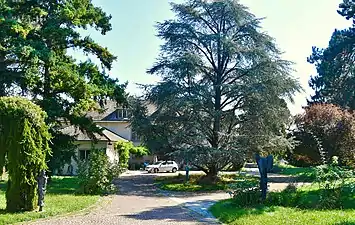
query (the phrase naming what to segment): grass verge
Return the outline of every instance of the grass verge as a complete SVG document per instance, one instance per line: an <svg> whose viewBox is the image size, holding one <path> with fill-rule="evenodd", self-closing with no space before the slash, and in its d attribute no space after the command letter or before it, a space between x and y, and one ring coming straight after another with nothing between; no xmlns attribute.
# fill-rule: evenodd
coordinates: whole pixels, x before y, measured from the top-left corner
<svg viewBox="0 0 355 225"><path fill-rule="evenodd" d="M340 199L341 208L335 208L331 206L327 209L320 209L319 206L321 202L321 190L313 185L308 187L303 187L293 193L284 192L274 193L269 193L268 199L265 204L257 204L250 206L244 206L232 199L221 201L212 206L210 210L214 216L224 223L232 225L252 225L256 224L271 225L281 225L285 224L300 225L305 225L309 224L316 225L340 224L345 225L355 224L355 200L354 196L350 190L344 191Z"/></svg>
<svg viewBox="0 0 355 225"><path fill-rule="evenodd" d="M203 175L190 175L190 179L189 182L185 182L185 175L179 174L175 176L159 177L155 178L155 182L161 189L170 191L193 192L211 192L221 190L225 190L229 189L229 185L237 182L236 179L241 177L241 175L234 174L222 175L218 182L212 184L210 183L201 183L200 181ZM247 179L253 179L252 177ZM242 177L245 178L245 176Z"/></svg>
<svg viewBox="0 0 355 225"><path fill-rule="evenodd" d="M91 196L85 195L76 195L75 192L78 187L78 181L76 177L54 177L50 183L47 188L47 193L45 197L45 203L44 212L35 212L9 213L5 211L6 205L5 193L6 189L6 183L3 181L0 182L0 224L13 224L13 223L29 221L41 218L45 218L62 214L64 214L82 210L94 204L99 200L99 196L95 195Z"/></svg>

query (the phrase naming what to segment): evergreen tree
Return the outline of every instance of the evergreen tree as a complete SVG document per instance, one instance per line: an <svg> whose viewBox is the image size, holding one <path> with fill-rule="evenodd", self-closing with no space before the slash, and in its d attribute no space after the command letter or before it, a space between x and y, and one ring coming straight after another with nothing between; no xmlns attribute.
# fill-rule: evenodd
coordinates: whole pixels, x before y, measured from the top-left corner
<svg viewBox="0 0 355 225"><path fill-rule="evenodd" d="M50 166L54 167L62 165L63 161L68 161L73 155L73 138L59 132L60 127L64 121L76 126L89 134L100 131L92 122L90 118L85 117L87 110L99 110L98 105L103 105L107 99L113 99L120 103L124 101L124 85L119 84L117 80L109 77L107 73L116 57L111 54L107 48L101 46L88 36L84 37L79 33L79 29L93 28L104 35L111 30L110 17L101 8L94 6L91 0L34 0L30 1L24 0L13 1L7 0L0 0L0 64L0 95L20 95L29 97L43 108L48 115L47 123L51 125L51 132L54 137L52 145L53 157ZM85 54L97 57L101 63L101 68L89 60L80 63L67 53L71 49L79 49Z"/></svg>
<svg viewBox="0 0 355 225"><path fill-rule="evenodd" d="M318 73L310 78L309 84L315 92L308 103L320 102L318 103L329 103L336 104L344 108L351 109L355 109L355 99L354 58L355 34L355 29L353 25L352 27L342 30L335 30L332 35L327 48L321 49L314 47L312 49L312 55L308 58L308 62L315 64ZM344 0L344 2L340 5L339 14L354 21L354 16L355 2L348 0Z"/></svg>
<svg viewBox="0 0 355 225"><path fill-rule="evenodd" d="M284 98L292 99L292 95L300 89L299 83L289 75L291 63L280 58L280 53L271 37L260 31L260 20L248 11L246 7L233 0L208 1L198 0L189 0L182 4L171 4L177 18L157 24L158 34L165 42L161 47L160 57L148 73L160 75L162 80L159 84L147 87L146 101L153 103L158 109L149 117L145 106L139 102L135 107L132 125L134 129L142 135L145 142L155 153L159 152L170 153L176 156L183 158L207 173L209 178L215 178L218 172L231 162L238 162L245 158L250 148L253 152L266 150L267 146L277 146L281 143L286 143L283 132L289 113ZM254 142L258 142L251 148L245 144Z"/></svg>

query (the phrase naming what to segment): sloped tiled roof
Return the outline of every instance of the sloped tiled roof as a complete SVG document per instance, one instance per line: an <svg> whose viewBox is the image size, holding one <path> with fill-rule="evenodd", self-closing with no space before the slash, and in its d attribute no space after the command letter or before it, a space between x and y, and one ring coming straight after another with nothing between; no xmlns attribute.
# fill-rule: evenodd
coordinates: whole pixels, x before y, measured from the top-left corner
<svg viewBox="0 0 355 225"><path fill-rule="evenodd" d="M73 126L68 126L60 130L63 133L72 136L74 136L77 141L91 141L90 137L79 129ZM102 141L110 141L114 142L119 141L128 141L128 140L109 130L105 128L103 128L102 135L100 134L94 134L97 140Z"/></svg>
<svg viewBox="0 0 355 225"><path fill-rule="evenodd" d="M89 117L93 119L95 121L102 120L107 117L114 112L115 112L118 107L116 102L114 101L108 100L104 106L102 111L98 112L99 111L91 111L87 113L87 117Z"/></svg>

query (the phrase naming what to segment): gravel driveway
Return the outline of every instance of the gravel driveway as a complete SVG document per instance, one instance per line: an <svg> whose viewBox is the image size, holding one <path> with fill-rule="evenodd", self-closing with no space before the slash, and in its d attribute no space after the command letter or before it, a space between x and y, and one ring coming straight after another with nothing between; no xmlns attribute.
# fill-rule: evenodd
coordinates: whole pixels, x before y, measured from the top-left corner
<svg viewBox="0 0 355 225"><path fill-rule="evenodd" d="M196 214L189 210L180 206L179 203L171 199L160 194L153 184L154 175L142 174L136 174L126 174L120 178L117 182L120 189L120 193L112 197L112 201L96 209L85 215L79 215L47 220L41 220L30 224L64 224L62 225L77 224L89 225L93 224L106 225L110 224L131 225L198 225L207 224L202 222L203 220L200 215Z"/></svg>

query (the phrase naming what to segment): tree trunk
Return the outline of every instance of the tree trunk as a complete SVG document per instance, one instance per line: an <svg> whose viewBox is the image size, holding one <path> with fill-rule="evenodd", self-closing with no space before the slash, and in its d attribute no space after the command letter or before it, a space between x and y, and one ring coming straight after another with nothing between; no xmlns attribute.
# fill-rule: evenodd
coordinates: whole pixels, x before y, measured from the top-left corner
<svg viewBox="0 0 355 225"><path fill-rule="evenodd" d="M211 168L210 166L206 172L205 170L206 175L204 177L203 176L199 182L201 184L212 184L217 182L218 180L218 176L217 176L219 171L218 170L216 167L217 166L211 166Z"/></svg>

